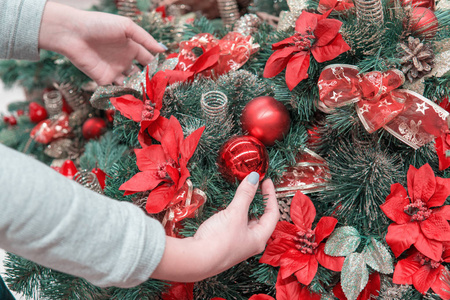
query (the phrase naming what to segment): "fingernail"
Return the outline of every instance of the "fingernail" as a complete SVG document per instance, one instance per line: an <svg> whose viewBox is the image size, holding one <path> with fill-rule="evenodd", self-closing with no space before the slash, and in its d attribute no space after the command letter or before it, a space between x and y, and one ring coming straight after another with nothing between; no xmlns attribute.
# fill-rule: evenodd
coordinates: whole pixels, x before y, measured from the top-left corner
<svg viewBox="0 0 450 300"><path fill-rule="evenodd" d="M157 44L164 49L166 52L168 49L164 44L160 42L160 43Z"/></svg>
<svg viewBox="0 0 450 300"><path fill-rule="evenodd" d="M248 182L254 185L256 185L259 181L259 177L260 177L258 173L256 172L251 172L248 176L247 178Z"/></svg>

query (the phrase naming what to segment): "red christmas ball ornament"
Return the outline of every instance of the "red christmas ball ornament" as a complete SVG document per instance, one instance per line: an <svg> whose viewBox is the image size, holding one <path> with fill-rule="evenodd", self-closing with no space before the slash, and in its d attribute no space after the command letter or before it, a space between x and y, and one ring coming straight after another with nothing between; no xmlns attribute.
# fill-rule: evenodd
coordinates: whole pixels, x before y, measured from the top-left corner
<svg viewBox="0 0 450 300"><path fill-rule="evenodd" d="M73 179L74 176L78 171L73 161L69 160L66 160L62 165L59 170L59 173L67 177L68 178Z"/></svg>
<svg viewBox="0 0 450 300"><path fill-rule="evenodd" d="M402 0L402 6L421 7L429 8L430 9L434 11L435 9L435 0Z"/></svg>
<svg viewBox="0 0 450 300"><path fill-rule="evenodd" d="M109 110L105 110L105 116L108 121L112 123L114 121L115 109L107 109Z"/></svg>
<svg viewBox="0 0 450 300"><path fill-rule="evenodd" d="M42 106L39 104L35 102L31 102L29 105L29 115L30 121L34 123L38 123L46 119L47 119L48 115L46 109Z"/></svg>
<svg viewBox="0 0 450 300"><path fill-rule="evenodd" d="M85 139L89 140L90 139L96 139L100 137L106 130L106 122L104 119L97 117L92 117L85 121L85 122L82 127L82 133Z"/></svg>
<svg viewBox="0 0 450 300"><path fill-rule="evenodd" d="M241 118L240 119L243 132L255 137L267 146L271 146L275 144L275 141L279 141L283 139L285 135L289 132L290 126L290 118L289 113L285 106L274 98L269 96L262 96L254 99L247 103L242 112Z"/></svg>
<svg viewBox="0 0 450 300"><path fill-rule="evenodd" d="M9 123L12 127L13 126L17 125L17 120L14 116L10 116L9 119Z"/></svg>
<svg viewBox="0 0 450 300"><path fill-rule="evenodd" d="M436 35L438 27L438 21L433 11L427 8L423 7L414 7L412 13L412 15L410 20L411 30L415 35L421 38L432 38Z"/></svg>
<svg viewBox="0 0 450 300"><path fill-rule="evenodd" d="M233 183L237 179L241 181L250 173L253 171L257 172L260 176L261 181L264 177L268 168L269 158L268 153L265 147L259 140L252 136L239 136L231 138L221 147L217 161L220 172L226 180Z"/></svg>
<svg viewBox="0 0 450 300"><path fill-rule="evenodd" d="M3 116L3 122L7 124L9 124L9 121L10 117L8 116Z"/></svg>
<svg viewBox="0 0 450 300"><path fill-rule="evenodd" d="M21 116L24 115L24 111L21 109L20 109L16 111L17 116Z"/></svg>

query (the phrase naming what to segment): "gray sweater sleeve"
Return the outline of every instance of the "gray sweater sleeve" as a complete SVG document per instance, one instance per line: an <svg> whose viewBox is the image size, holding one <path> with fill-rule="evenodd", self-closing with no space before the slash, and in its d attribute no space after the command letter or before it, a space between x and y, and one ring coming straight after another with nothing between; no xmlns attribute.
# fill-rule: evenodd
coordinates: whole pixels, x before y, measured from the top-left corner
<svg viewBox="0 0 450 300"><path fill-rule="evenodd" d="M39 60L38 41L40 26L46 0L0 0L0 59L16 59Z"/></svg>
<svg viewBox="0 0 450 300"><path fill-rule="evenodd" d="M91 191L66 178L47 166L36 160L0 144L0 248L19 255L47 267L84 278L98 286L107 286L130 287L137 285L148 279L162 258L165 245L165 235L163 227L158 221L148 217L137 207L130 203L116 201Z"/></svg>

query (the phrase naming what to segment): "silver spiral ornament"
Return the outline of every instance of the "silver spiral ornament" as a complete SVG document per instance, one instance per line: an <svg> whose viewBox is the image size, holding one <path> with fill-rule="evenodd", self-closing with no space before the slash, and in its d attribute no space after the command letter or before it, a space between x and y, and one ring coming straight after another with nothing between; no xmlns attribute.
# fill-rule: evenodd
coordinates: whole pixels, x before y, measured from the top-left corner
<svg viewBox="0 0 450 300"><path fill-rule="evenodd" d="M96 175L93 173L87 170L81 170L74 175L73 180L85 187L91 190L100 194L103 194L103 191L98 180Z"/></svg>
<svg viewBox="0 0 450 300"><path fill-rule="evenodd" d="M61 113L63 107L62 94L57 90L51 90L53 91L45 92L43 95L43 99L45 108L50 118L57 115Z"/></svg>

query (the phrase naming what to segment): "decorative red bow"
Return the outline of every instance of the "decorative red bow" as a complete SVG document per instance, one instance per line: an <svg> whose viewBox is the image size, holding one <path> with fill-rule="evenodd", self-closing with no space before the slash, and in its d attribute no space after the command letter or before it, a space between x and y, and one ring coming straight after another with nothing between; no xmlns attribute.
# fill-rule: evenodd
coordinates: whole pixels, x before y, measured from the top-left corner
<svg viewBox="0 0 450 300"><path fill-rule="evenodd" d="M341 64L343 65L328 65L322 72L318 81L320 99L326 108L335 108L356 102L357 113L366 130L371 133L382 127L400 140L416 150L448 130L446 119L449 113L431 101L421 95L409 90L401 89L395 89L404 83L405 79L403 73L395 69L384 72L377 71L361 74L359 69L355 66Z"/></svg>
<svg viewBox="0 0 450 300"><path fill-rule="evenodd" d="M180 190L178 190L177 194L168 205L168 208L164 217L162 223L166 231L166 235L174 237L181 237L178 233L179 228L180 230L179 222L186 218L193 218L198 213L200 208L206 201L206 194L198 188L193 188L192 182L188 179Z"/></svg>
<svg viewBox="0 0 450 300"><path fill-rule="evenodd" d="M197 34L189 40L180 43L180 50L178 58L178 63L174 70L170 71L166 71L170 76L169 82L184 81L191 79L197 74L201 74L206 77L219 76L233 70L236 70L246 63L252 54L258 50L259 44L252 44L251 36L246 37L236 32L230 32L220 40L216 39L213 35L206 33Z"/></svg>

